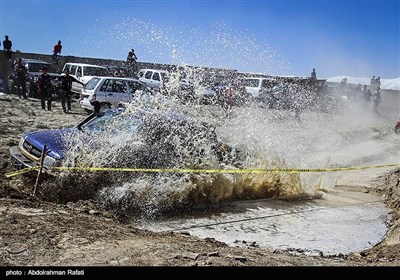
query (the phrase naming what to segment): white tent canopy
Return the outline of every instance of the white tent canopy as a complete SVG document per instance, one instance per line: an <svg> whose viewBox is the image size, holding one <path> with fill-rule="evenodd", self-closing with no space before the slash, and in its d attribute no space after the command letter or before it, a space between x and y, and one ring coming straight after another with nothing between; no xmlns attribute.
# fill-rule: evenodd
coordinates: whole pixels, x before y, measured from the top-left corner
<svg viewBox="0 0 400 280"><path fill-rule="evenodd" d="M357 84L366 85L370 85L370 82L371 78L356 77L344 76L338 76L330 78L329 78L325 81L332 83L340 83L343 79L347 78L347 83L357 85ZM389 90L400 91L400 76L399 78L391 79L381 79L381 89L385 90Z"/></svg>

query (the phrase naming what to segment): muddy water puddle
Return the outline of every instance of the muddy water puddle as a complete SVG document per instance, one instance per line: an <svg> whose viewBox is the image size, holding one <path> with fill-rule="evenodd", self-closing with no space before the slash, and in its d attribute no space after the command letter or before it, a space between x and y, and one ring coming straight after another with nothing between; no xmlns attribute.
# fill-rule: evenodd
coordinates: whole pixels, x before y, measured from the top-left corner
<svg viewBox="0 0 400 280"><path fill-rule="evenodd" d="M280 199L271 199L236 202L225 205L220 209L211 213L205 213L172 218L155 221L141 221L139 227L157 232L168 231L188 232L192 235L202 238L213 238L233 246L255 246L263 248L303 251L311 255L322 253L326 255L345 254L370 248L382 240L387 230L386 223L389 218L389 212L385 207L382 197L360 192L339 192L324 193L319 199L284 200Z"/></svg>

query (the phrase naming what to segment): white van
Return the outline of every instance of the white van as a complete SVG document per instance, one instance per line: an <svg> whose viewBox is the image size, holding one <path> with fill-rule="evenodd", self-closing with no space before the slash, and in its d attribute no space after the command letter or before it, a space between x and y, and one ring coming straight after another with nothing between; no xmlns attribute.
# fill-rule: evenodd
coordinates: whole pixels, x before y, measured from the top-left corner
<svg viewBox="0 0 400 280"><path fill-rule="evenodd" d="M246 88L246 91L254 97L257 98L262 90L263 89L270 88L275 80L273 78L257 77L242 77L244 78L240 78L244 87Z"/></svg>
<svg viewBox="0 0 400 280"><path fill-rule="evenodd" d="M65 69L69 69L69 74L74 77L78 80L85 84L93 77L96 76L111 76L107 67L95 65L79 63L65 63L65 64L62 71L63 73ZM71 91L79 95L80 94L82 89L82 85L78 83L74 82L73 81Z"/></svg>

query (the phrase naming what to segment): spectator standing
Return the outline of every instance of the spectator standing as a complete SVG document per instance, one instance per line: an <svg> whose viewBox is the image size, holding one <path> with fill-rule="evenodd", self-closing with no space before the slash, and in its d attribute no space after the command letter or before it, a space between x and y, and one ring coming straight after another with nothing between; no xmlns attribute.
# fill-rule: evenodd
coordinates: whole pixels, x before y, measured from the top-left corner
<svg viewBox="0 0 400 280"><path fill-rule="evenodd" d="M56 64L60 63L59 62L60 57L62 49L62 45L60 39L56 45L54 45L53 50L53 60L55 63Z"/></svg>
<svg viewBox="0 0 400 280"><path fill-rule="evenodd" d="M130 75L135 74L136 74L136 63L137 57L135 53L134 49L131 49L131 52L130 50L127 57L127 61L129 69Z"/></svg>
<svg viewBox="0 0 400 280"><path fill-rule="evenodd" d="M42 74L38 77L37 86L38 88L38 92L41 98L41 106L44 111L46 108L46 100L47 102L47 108L50 112L51 111L52 93L52 77L48 74L48 70L46 66L42 67Z"/></svg>
<svg viewBox="0 0 400 280"><path fill-rule="evenodd" d="M362 85L359 83L355 88L354 86L353 92L353 96L358 100L362 100L363 98L363 92Z"/></svg>
<svg viewBox="0 0 400 280"><path fill-rule="evenodd" d="M65 68L64 74L66 74L60 77L60 81L61 85L60 84L61 90L61 102L64 114L65 113L69 113L71 110L71 102L72 94L71 90L72 86L72 82L76 82L82 85L84 85L84 83L80 81L79 81L74 77L69 75L69 70Z"/></svg>
<svg viewBox="0 0 400 280"><path fill-rule="evenodd" d="M379 86L380 87L381 84L380 77L376 77L376 79L374 75L371 79L370 84L370 85L372 88L372 90L376 90Z"/></svg>
<svg viewBox="0 0 400 280"><path fill-rule="evenodd" d="M362 97L365 97L367 89L367 85L363 85L361 88L361 93Z"/></svg>
<svg viewBox="0 0 400 280"><path fill-rule="evenodd" d="M367 89L365 95L365 101L369 103L370 101L371 103L371 98L372 94L370 89Z"/></svg>
<svg viewBox="0 0 400 280"><path fill-rule="evenodd" d="M341 94L346 94L347 92L347 78L343 78L345 79L342 79L340 83L339 88Z"/></svg>
<svg viewBox="0 0 400 280"><path fill-rule="evenodd" d="M375 82L376 86L380 87L381 85L380 77L378 76L375 80Z"/></svg>
<svg viewBox="0 0 400 280"><path fill-rule="evenodd" d="M14 67L15 75L15 84L17 93L20 99L21 98L27 99L26 90L26 78L27 70L25 66L22 62L22 58L18 58L17 61L17 62Z"/></svg>
<svg viewBox="0 0 400 280"><path fill-rule="evenodd" d="M378 109L377 111L378 106L381 102L381 100L380 87L377 87L377 88L374 92L372 96L372 97L374 112L378 114Z"/></svg>
<svg viewBox="0 0 400 280"><path fill-rule="evenodd" d="M317 78L315 69L314 67L311 73L311 79L316 80Z"/></svg>
<svg viewBox="0 0 400 280"><path fill-rule="evenodd" d="M375 84L375 75L373 75L370 81L370 86L374 86Z"/></svg>
<svg viewBox="0 0 400 280"><path fill-rule="evenodd" d="M9 61L11 61L12 53L12 42L13 41L9 40L9 36L7 34L5 37L5 40L3 40L3 49L5 53L6 57Z"/></svg>

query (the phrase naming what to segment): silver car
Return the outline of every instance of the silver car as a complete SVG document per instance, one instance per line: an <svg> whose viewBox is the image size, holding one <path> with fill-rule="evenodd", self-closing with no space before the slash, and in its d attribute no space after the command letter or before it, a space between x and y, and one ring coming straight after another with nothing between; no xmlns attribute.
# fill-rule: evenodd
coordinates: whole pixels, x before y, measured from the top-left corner
<svg viewBox="0 0 400 280"><path fill-rule="evenodd" d="M101 105L118 106L121 102L126 103L130 102L135 98L149 93L148 92L146 85L142 82L135 78L113 77L94 77L88 81L83 88L80 97L80 106L84 108L88 113L93 111L93 107L90 101L98 101Z"/></svg>

